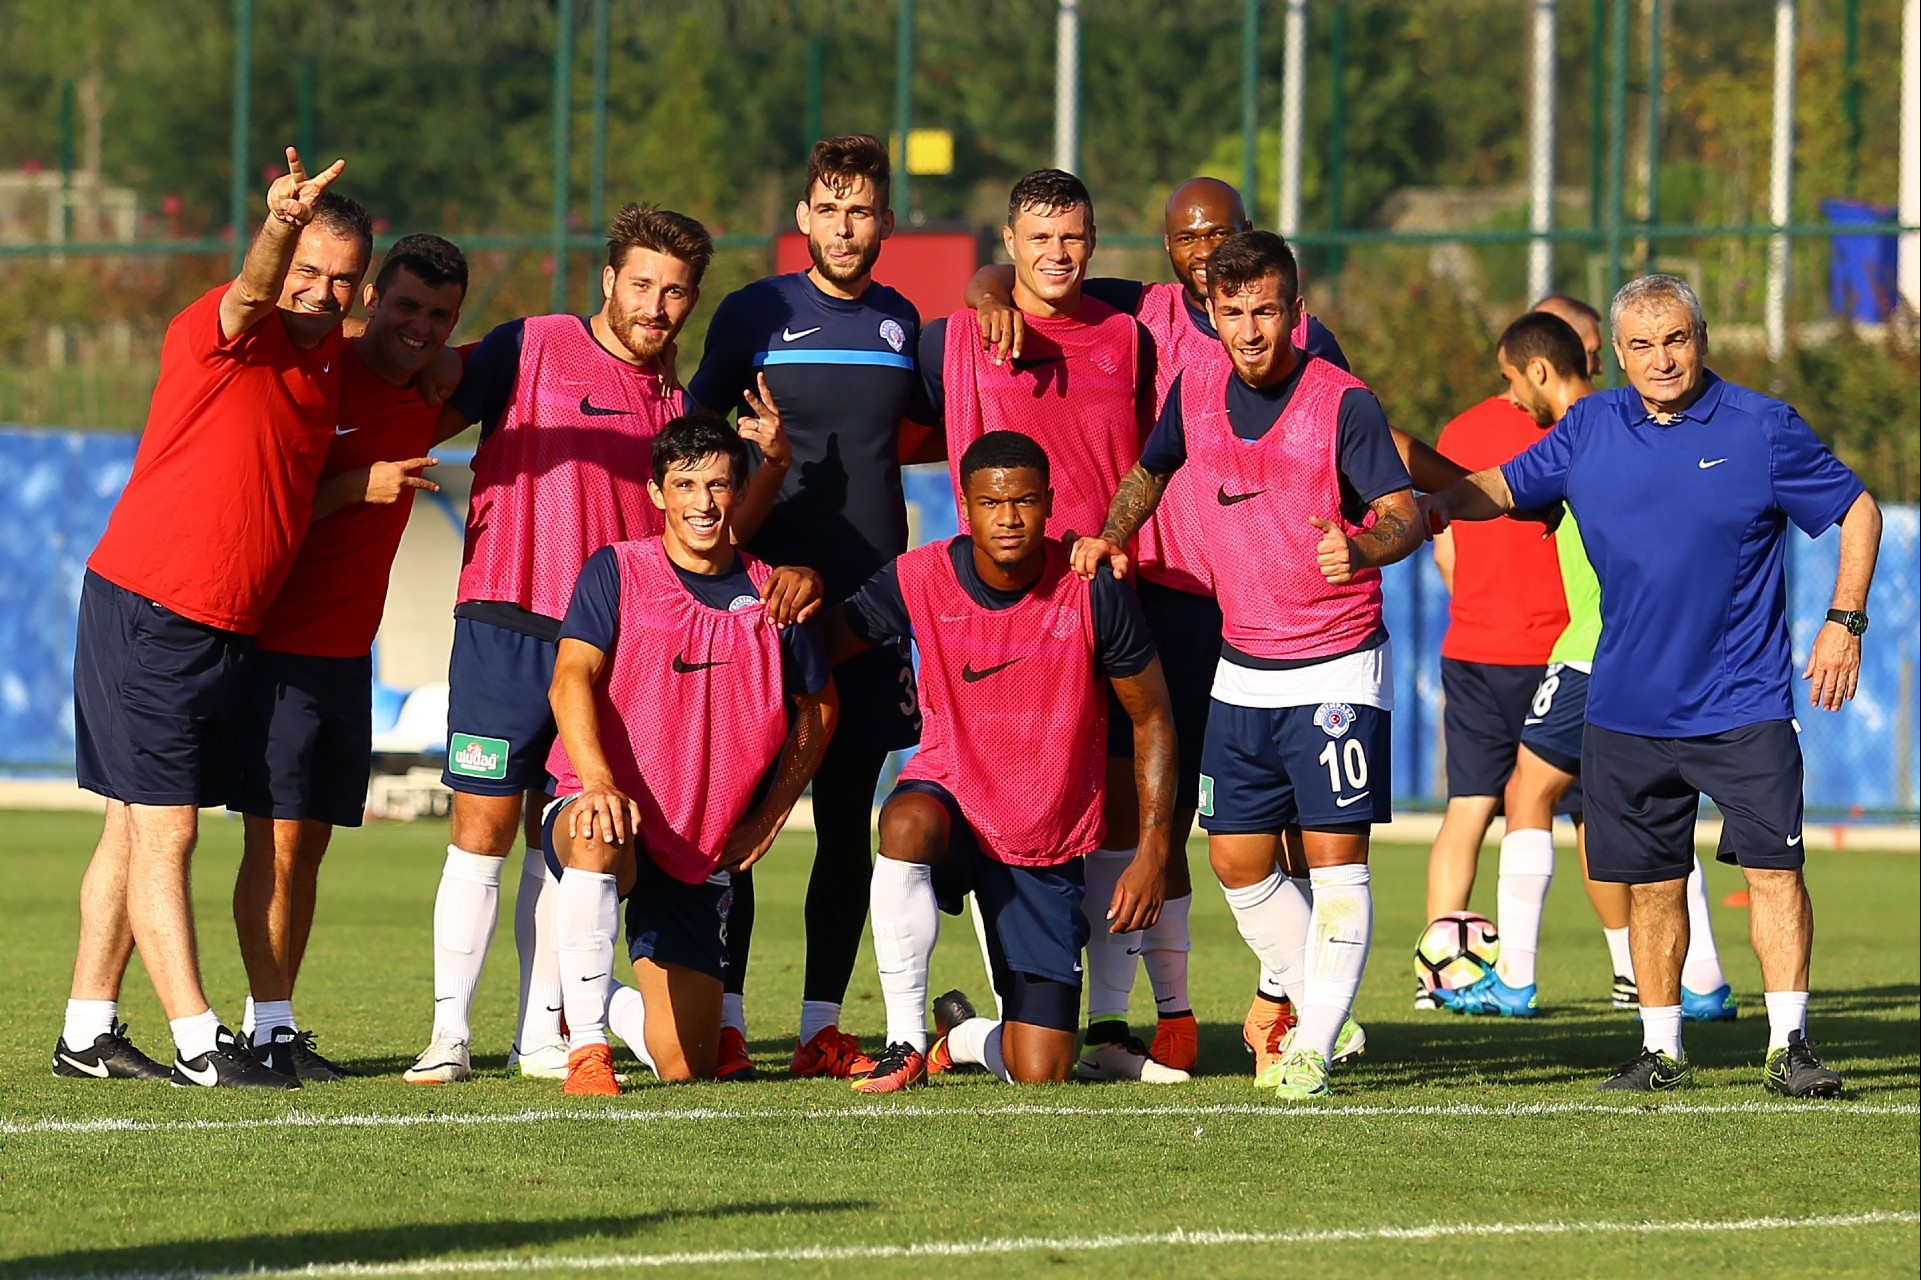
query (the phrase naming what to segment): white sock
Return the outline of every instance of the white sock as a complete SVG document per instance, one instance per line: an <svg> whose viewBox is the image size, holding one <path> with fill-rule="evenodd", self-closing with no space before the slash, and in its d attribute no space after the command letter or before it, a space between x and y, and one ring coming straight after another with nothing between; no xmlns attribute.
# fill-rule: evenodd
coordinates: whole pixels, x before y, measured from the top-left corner
<svg viewBox="0 0 1921 1280"><path fill-rule="evenodd" d="M1312 912L1307 902L1290 881L1275 871L1259 883L1236 889L1224 889L1224 895L1241 933L1261 967L1259 991L1271 996L1285 995L1298 1006L1302 1003L1307 979L1305 953Z"/></svg>
<svg viewBox="0 0 1921 1280"><path fill-rule="evenodd" d="M1640 1010L1643 1027L1643 1042L1644 1048L1667 1054L1678 1059L1681 1055L1682 1019L1679 1004L1671 1006L1653 1007L1642 1005Z"/></svg>
<svg viewBox="0 0 1921 1280"><path fill-rule="evenodd" d="M732 1028L745 1039L746 1027L744 1012L744 995L740 993L724 992L722 1000L722 1028Z"/></svg>
<svg viewBox="0 0 1921 1280"><path fill-rule="evenodd" d="M250 996L248 1001L253 1010L253 1023L247 1034L250 1042L256 1048L271 1043L273 1033L276 1029L283 1028L298 1031L291 1000L254 1002Z"/></svg>
<svg viewBox="0 0 1921 1280"><path fill-rule="evenodd" d="M88 1000L68 999L61 1038L68 1048L77 1051L90 1049L99 1036L112 1033L117 1020L117 1000Z"/></svg>
<svg viewBox="0 0 1921 1280"><path fill-rule="evenodd" d="M981 957L984 972L988 975L988 981L993 995L997 1018L1004 1010L1003 998L998 988L993 985L993 970L988 943L985 920L978 895L970 893L967 897L968 913Z"/></svg>
<svg viewBox="0 0 1921 1280"><path fill-rule="evenodd" d="M1687 900L1689 916L1690 939L1683 964L1681 982L1683 987L1698 994L1710 994L1728 983L1720 964L1713 934L1703 867L1698 856L1687 883Z"/></svg>
<svg viewBox="0 0 1921 1280"><path fill-rule="evenodd" d="M947 1040L950 1055L957 1062L983 1066L1004 1082L1012 1082L1002 1054L1002 1022L977 1017L963 1022L949 1032Z"/></svg>
<svg viewBox="0 0 1921 1280"><path fill-rule="evenodd" d="M515 905L514 933L519 962L520 978L516 1047L523 1053L562 1041L561 1022L563 999L558 967L558 948L551 896L557 884L541 847L526 847Z"/></svg>
<svg viewBox="0 0 1921 1280"><path fill-rule="evenodd" d="M1763 993L1769 1022L1769 1052L1787 1047L1789 1034L1794 1031L1804 1033L1809 996L1807 991L1768 991Z"/></svg>
<svg viewBox="0 0 1921 1280"><path fill-rule="evenodd" d="M829 1027L837 1027L842 1006L837 1002L810 1000L803 999L801 1008L799 1040L804 1044L810 1041L823 1030Z"/></svg>
<svg viewBox="0 0 1921 1280"><path fill-rule="evenodd" d="M939 932L939 911L932 883L932 868L883 856L876 859L870 895L870 910L876 958L887 1019L887 1043L906 1043L924 1052L928 1043L926 1025L930 960Z"/></svg>
<svg viewBox="0 0 1921 1280"><path fill-rule="evenodd" d="M1189 918L1193 897L1191 893L1179 897L1166 899L1157 923L1142 932L1141 959L1152 984L1157 1010L1163 1016L1192 1011L1188 985L1188 961L1190 946Z"/></svg>
<svg viewBox="0 0 1921 1280"><path fill-rule="evenodd" d="M1497 923L1500 940L1500 952L1497 970L1502 981L1513 988L1534 985L1541 920L1554 869L1554 847L1552 831L1539 829L1509 830L1501 840L1497 897Z"/></svg>
<svg viewBox="0 0 1921 1280"><path fill-rule="evenodd" d="M434 906L434 1037L470 1042L473 996L498 919L499 889L503 859L484 857L450 844Z"/></svg>
<svg viewBox="0 0 1921 1280"><path fill-rule="evenodd" d="M645 1003L638 990L610 979L608 990L607 1028L624 1042L640 1062L658 1075L658 1068L647 1047L645 1032Z"/></svg>
<svg viewBox="0 0 1921 1280"><path fill-rule="evenodd" d="M552 891L554 927L558 949L556 957L570 1036L570 1048L606 1043L608 984L614 964L614 936L617 928L618 894L614 875L569 868Z"/></svg>
<svg viewBox="0 0 1921 1280"><path fill-rule="evenodd" d="M1629 928L1624 927L1617 929L1603 928L1604 938L1611 958L1612 972L1616 975L1634 982L1635 974L1629 942Z"/></svg>
<svg viewBox="0 0 1921 1280"><path fill-rule="evenodd" d="M185 1018L170 1020L170 1029L175 1041L179 1058L184 1061L199 1057L212 1051L216 1046L217 1034L222 1025L216 1013L209 1009L200 1014Z"/></svg>
<svg viewBox="0 0 1921 1280"><path fill-rule="evenodd" d="M1093 850L1084 860L1086 886L1082 909L1091 929L1086 951L1087 1020L1090 1025L1105 1020L1125 1020L1137 969L1137 956L1142 944L1141 932L1115 934L1108 931L1110 923L1105 917L1119 879L1131 861L1135 851L1102 849Z"/></svg>
<svg viewBox="0 0 1921 1280"><path fill-rule="evenodd" d="M1304 1001L1297 1001L1300 1012L1295 1044L1317 1050L1331 1062L1337 1037L1354 1004L1371 945L1372 908L1369 866L1363 863L1312 869L1314 897Z"/></svg>
<svg viewBox="0 0 1921 1280"><path fill-rule="evenodd" d="M257 1024L256 1015L256 1002L250 993L245 1000L241 1025L239 1029L243 1037L251 1043L253 1034Z"/></svg>

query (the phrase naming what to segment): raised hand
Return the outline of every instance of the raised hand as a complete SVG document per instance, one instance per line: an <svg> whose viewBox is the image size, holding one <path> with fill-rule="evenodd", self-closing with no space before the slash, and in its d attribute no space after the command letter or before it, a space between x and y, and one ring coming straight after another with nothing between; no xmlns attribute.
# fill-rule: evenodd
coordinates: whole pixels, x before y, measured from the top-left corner
<svg viewBox="0 0 1921 1280"><path fill-rule="evenodd" d="M1340 525L1321 517L1309 517L1309 522L1322 531L1322 537L1316 548L1317 565L1324 578L1332 585L1342 585L1351 580L1356 569L1360 567L1361 555L1353 540L1348 537Z"/></svg>
<svg viewBox="0 0 1921 1280"><path fill-rule="evenodd" d="M765 462L784 468L791 461L791 447L782 426L780 415L769 390L764 374L756 374L758 394L753 390L746 391L742 397L753 416L738 418L737 427L740 435L758 446Z"/></svg>
<svg viewBox="0 0 1921 1280"><path fill-rule="evenodd" d="M425 468L438 465L438 459L431 457L421 457L404 460L375 462L368 467L368 476L363 501L370 504L383 505L394 503L409 490L439 491L438 484L415 473Z"/></svg>
<svg viewBox="0 0 1921 1280"><path fill-rule="evenodd" d="M288 146L286 150L288 173L274 180L267 191L266 202L269 215L283 223L302 228L311 221L320 194L344 172L345 159L337 160L317 176L309 177L294 147Z"/></svg>

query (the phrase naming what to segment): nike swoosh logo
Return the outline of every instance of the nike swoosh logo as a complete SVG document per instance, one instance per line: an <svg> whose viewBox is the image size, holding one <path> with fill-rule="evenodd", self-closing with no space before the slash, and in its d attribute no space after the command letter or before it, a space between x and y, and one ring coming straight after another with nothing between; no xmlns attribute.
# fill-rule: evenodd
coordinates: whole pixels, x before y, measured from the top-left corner
<svg viewBox="0 0 1921 1280"><path fill-rule="evenodd" d="M455 999L455 997L450 995L451 996L438 997L434 998L436 1003L447 1001Z"/></svg>
<svg viewBox="0 0 1921 1280"><path fill-rule="evenodd" d="M1698 462L1698 468L1704 470L1720 465L1729 459L1724 457L1719 459L1709 460L1703 459Z"/></svg>
<svg viewBox="0 0 1921 1280"><path fill-rule="evenodd" d="M964 663L962 675L964 681L970 683L977 682L1016 664L1022 658L1016 658L979 670L972 669L971 664Z"/></svg>
<svg viewBox="0 0 1921 1280"><path fill-rule="evenodd" d="M622 409L596 406L592 404L590 395L584 395L579 406L580 413L586 416L629 416L629 411Z"/></svg>
<svg viewBox="0 0 1921 1280"><path fill-rule="evenodd" d="M331 363L324 364L322 370L323 374L330 373L331 371Z"/></svg>
<svg viewBox="0 0 1921 1280"><path fill-rule="evenodd" d="M1249 500L1263 494L1265 490L1259 490L1238 494L1229 494L1222 484L1217 493L1218 504L1225 507Z"/></svg>
<svg viewBox="0 0 1921 1280"><path fill-rule="evenodd" d="M1026 371L1049 364L1064 363L1065 357L1057 355L1022 359L1015 359L1010 362L1013 369L1017 371Z"/></svg>
<svg viewBox="0 0 1921 1280"><path fill-rule="evenodd" d="M551 1012L563 1012L564 1006L546 1006L546 1011Z"/></svg>
<svg viewBox="0 0 1921 1280"><path fill-rule="evenodd" d="M694 663L687 662L683 657L676 655L671 663L672 669L675 673L684 674L692 673L727 664L726 660L722 660Z"/></svg>
<svg viewBox="0 0 1921 1280"><path fill-rule="evenodd" d="M1337 806L1345 808L1366 798L1371 793L1368 791L1364 791L1354 796L1346 798L1336 798L1335 802Z"/></svg>
<svg viewBox="0 0 1921 1280"><path fill-rule="evenodd" d="M1786 842L1789 847L1795 847L1801 844L1803 835L1798 833L1795 837L1789 838Z"/></svg>
<svg viewBox="0 0 1921 1280"><path fill-rule="evenodd" d="M820 331L820 325L797 332L783 327L782 336L783 341L792 342L811 335Z"/></svg>
<svg viewBox="0 0 1921 1280"><path fill-rule="evenodd" d="M592 982L601 980L610 976L608 971L602 973L581 978L580 981L585 982Z"/></svg>
<svg viewBox="0 0 1921 1280"><path fill-rule="evenodd" d="M1126 948L1126 953L1131 956L1138 956L1141 952L1142 948L1138 946Z"/></svg>
<svg viewBox="0 0 1921 1280"><path fill-rule="evenodd" d="M106 1078L109 1074L109 1069L105 1063L90 1064L82 1062L67 1054L62 1053L58 1055L60 1060L75 1069L98 1078Z"/></svg>
<svg viewBox="0 0 1921 1280"><path fill-rule="evenodd" d="M206 1068L196 1069L188 1066L183 1062L176 1060L175 1068L186 1078L199 1086L212 1087L217 1083L218 1072L210 1063Z"/></svg>
<svg viewBox="0 0 1921 1280"><path fill-rule="evenodd" d="M350 428L336 426L334 433L337 436L344 436L355 432L361 429L360 427Z"/></svg>

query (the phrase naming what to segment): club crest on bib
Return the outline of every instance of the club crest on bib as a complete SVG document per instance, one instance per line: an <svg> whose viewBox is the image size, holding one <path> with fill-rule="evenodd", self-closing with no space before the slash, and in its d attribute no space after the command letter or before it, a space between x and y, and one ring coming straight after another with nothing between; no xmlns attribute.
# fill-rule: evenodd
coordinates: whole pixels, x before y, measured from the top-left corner
<svg viewBox="0 0 1921 1280"><path fill-rule="evenodd" d="M1319 727L1331 738L1342 738L1351 728L1355 718L1353 708L1348 704L1339 702L1320 703L1314 714L1314 723Z"/></svg>
<svg viewBox="0 0 1921 1280"><path fill-rule="evenodd" d="M879 328L879 334L889 345L894 352L898 353L903 350L907 338L903 327L896 319L888 318L881 321Z"/></svg>
<svg viewBox="0 0 1921 1280"><path fill-rule="evenodd" d="M728 607L729 611L743 611L759 605L761 601L758 596L745 594L734 597Z"/></svg>

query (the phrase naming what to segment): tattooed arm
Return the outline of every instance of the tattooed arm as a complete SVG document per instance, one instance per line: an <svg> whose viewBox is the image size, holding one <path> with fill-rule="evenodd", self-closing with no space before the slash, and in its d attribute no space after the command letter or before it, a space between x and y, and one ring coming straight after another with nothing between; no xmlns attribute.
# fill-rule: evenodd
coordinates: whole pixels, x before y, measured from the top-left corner
<svg viewBox="0 0 1921 1280"><path fill-rule="evenodd" d="M1090 580L1103 562L1110 565L1115 577L1125 577L1130 566L1125 547L1153 513L1169 481L1171 473L1155 473L1137 462L1123 477L1111 502L1104 527L1099 537L1082 537L1072 549L1072 566L1079 575Z"/></svg>
<svg viewBox="0 0 1921 1280"><path fill-rule="evenodd" d="M1350 537L1336 521L1312 516L1309 521L1324 532L1317 549L1317 563L1324 577L1336 586L1348 582L1358 570L1382 567L1405 558L1424 543L1425 535L1412 490L1403 489L1378 497L1368 505L1375 516L1374 524Z"/></svg>

